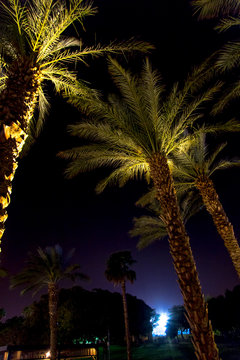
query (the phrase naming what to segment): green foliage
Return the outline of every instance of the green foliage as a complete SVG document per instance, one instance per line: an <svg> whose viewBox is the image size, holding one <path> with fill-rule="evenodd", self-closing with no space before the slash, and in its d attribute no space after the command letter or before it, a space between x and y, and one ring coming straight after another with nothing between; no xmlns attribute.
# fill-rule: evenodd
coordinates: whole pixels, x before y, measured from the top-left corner
<svg viewBox="0 0 240 360"><path fill-rule="evenodd" d="M83 45L81 40L75 37L68 35L72 32L71 27L77 25L78 31L85 30L83 24L86 17L95 15L96 11L91 2L80 0L34 0L30 1L12 0L0 0L0 29L1 33L0 46L0 65L1 69L0 82L0 90L4 88L4 84L7 79L9 70L12 62L20 58L26 58L31 60L33 68L35 66L39 68L41 72L41 84L39 90L39 105L38 109L40 113L39 117L35 126L29 127L29 133L32 137L28 142L27 147L38 136L43 124L43 121L48 112L49 104L46 94L47 90L47 83L51 82L54 86L56 91L66 97L73 96L84 96L87 92L87 87L86 83L77 79L76 63L86 64L87 57L96 57L111 53L118 53L124 51L147 51L153 48L150 44L140 41L136 41L132 39L121 43L113 42L105 46L98 45L88 47Z"/></svg>
<svg viewBox="0 0 240 360"><path fill-rule="evenodd" d="M168 156L179 147L184 145L192 135L199 132L200 117L203 117L202 109L205 103L212 100L221 87L220 82L199 93L199 87L209 78L209 73L206 68L208 63L203 64L189 75L181 89L178 83L173 86L169 93L165 92L160 75L152 67L147 59L144 65L142 72L137 76L126 70L115 60L111 59L109 63L109 70L120 96L110 95L107 101L102 100L100 96L94 91L84 103L74 97L73 102L88 116L88 120L82 120L77 124L70 126L70 133L90 142L89 144L61 152L59 156L71 161L66 171L67 177L71 178L82 172L89 171L99 167L110 167L114 169L108 177L100 182L97 187L97 192L103 191L106 186L118 184L121 188L129 179L144 178L150 182L149 160L154 153L161 152ZM204 132L212 132L228 130L229 124L212 124L204 126ZM235 127L239 129L239 124L234 122Z"/></svg>
<svg viewBox="0 0 240 360"><path fill-rule="evenodd" d="M21 295L28 291L33 291L33 294L35 294L40 290L50 284L58 284L61 280L66 279L73 281L77 279L86 280L89 278L84 274L79 271L81 265L75 264L71 264L70 260L74 253L74 249L71 250L64 256L62 249L58 244L53 247L46 247L44 250L39 247L36 254L30 254L28 259L26 261L26 265L24 269L16 275L11 278L11 288L18 286L24 286L24 288L21 292Z"/></svg>
<svg viewBox="0 0 240 360"><path fill-rule="evenodd" d="M217 170L223 170L240 165L240 160L236 158L234 159L225 159L221 158L221 155L226 146L226 143L222 143L214 149L208 146L206 140L206 136L204 133L200 134L184 148L183 146L181 150L175 153L173 159L173 174L175 181L176 188L180 191L188 191L195 188L195 181L200 177L204 175L210 178Z"/></svg>
<svg viewBox="0 0 240 360"><path fill-rule="evenodd" d="M159 201L155 197L155 191L156 190L152 189L138 200L137 205L143 207L148 210L149 215L144 215L133 219L133 228L129 232L130 236L140 238L137 245L138 249L142 249L156 241L164 239L167 235L167 231L164 220ZM180 195L178 193L178 201L181 214L182 218L185 223L202 208L202 203L199 196L189 190L189 193L185 193Z"/></svg>

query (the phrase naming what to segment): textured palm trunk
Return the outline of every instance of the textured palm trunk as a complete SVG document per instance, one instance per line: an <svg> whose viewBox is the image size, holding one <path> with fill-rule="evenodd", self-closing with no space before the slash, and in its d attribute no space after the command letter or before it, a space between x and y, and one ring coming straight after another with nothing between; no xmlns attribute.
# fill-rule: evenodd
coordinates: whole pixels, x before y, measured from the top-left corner
<svg viewBox="0 0 240 360"><path fill-rule="evenodd" d="M56 285L57 284L51 283L48 286L49 306L49 315L50 335L50 359L52 360L56 360L57 356L57 317L58 297L58 289Z"/></svg>
<svg viewBox="0 0 240 360"><path fill-rule="evenodd" d="M126 340L127 350L127 360L131 360L131 341L129 327L128 313L126 295L126 285L124 279L121 283L122 292L123 306L124 313L125 331Z"/></svg>
<svg viewBox="0 0 240 360"><path fill-rule="evenodd" d="M233 227L228 218L223 208L216 191L213 183L207 176L202 176L197 179L195 184L198 189L200 193L207 210L212 217L215 225L218 232L222 238L231 258L236 271L240 279L240 248L237 240L235 236Z"/></svg>
<svg viewBox="0 0 240 360"><path fill-rule="evenodd" d="M187 314L187 318L191 329L193 345L195 350L195 354L198 360L219 360L219 355L217 347L214 340L214 335L211 324L208 318L208 308L203 296L194 259L191 249L189 239L182 221L174 187L171 173L168 165L166 155L159 153L155 153L149 161L151 176L154 182L154 185L157 192L157 198L161 205L164 220L168 231L170 251L178 278L179 285L183 296L185 309Z"/></svg>
<svg viewBox="0 0 240 360"><path fill-rule="evenodd" d="M39 70L29 59L17 59L11 66L8 72L8 77L5 88L0 95L0 242L4 231L4 224L7 218L7 208L10 202L10 196L12 188L12 183L17 166L17 160L27 137L27 129L35 107L39 87L41 80L41 75Z"/></svg>

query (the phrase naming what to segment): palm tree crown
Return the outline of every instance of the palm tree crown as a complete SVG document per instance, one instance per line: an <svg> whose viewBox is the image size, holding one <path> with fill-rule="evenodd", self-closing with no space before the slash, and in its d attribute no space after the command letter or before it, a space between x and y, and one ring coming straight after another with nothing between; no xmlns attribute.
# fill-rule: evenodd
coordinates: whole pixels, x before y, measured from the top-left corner
<svg viewBox="0 0 240 360"><path fill-rule="evenodd" d="M68 279L72 281L76 280L78 278L84 280L88 279L88 277L79 271L81 265L75 264L71 264L69 260L73 257L74 250L69 251L64 257L62 249L58 244L53 247L46 247L46 249L38 248L37 253L35 254L30 254L30 255L26 262L26 265L23 270L16 275L12 277L11 282L11 287L21 286L25 286L21 293L22 294L26 293L27 291L31 291L35 294L43 288L50 284L54 284L58 286L59 282L64 279Z"/></svg>
<svg viewBox="0 0 240 360"><path fill-rule="evenodd" d="M136 277L136 273L128 267L132 265L136 262L132 257L130 251L121 251L116 253L115 253L110 256L107 262L107 268L105 272L105 275L108 280L112 282L116 285L120 284L124 281L130 281L132 284Z"/></svg>
<svg viewBox="0 0 240 360"><path fill-rule="evenodd" d="M100 99L97 95L90 98L89 102L75 99L72 101L83 110L88 116L95 116L90 120L86 120L69 127L72 134L93 142L88 145L75 148L59 153L61 157L72 160L66 171L67 177L73 177L82 172L89 171L95 168L105 166L116 168L108 177L98 184L96 192L101 192L109 184L118 184L122 186L130 179L145 177L148 182L150 181L150 170L149 163L152 156L158 153L162 153L168 156L179 147L188 142L192 132L196 135L199 131L197 127L198 120L203 116L198 110L206 101L210 101L219 89L219 83L199 95L195 94L198 81L201 84L202 68L196 69L193 74L189 76L182 90L176 83L169 94L165 95L165 87L161 82L161 77L157 72L152 70L149 61L145 62L141 76L135 77L114 60L110 60L109 70L115 83L121 94L121 99L111 94L107 103ZM238 122L230 121L225 124L205 125L204 132L235 129L239 128ZM186 129L191 129L188 136Z"/></svg>
<svg viewBox="0 0 240 360"><path fill-rule="evenodd" d="M206 134L200 132L197 137L188 144L186 142L186 146L181 148L179 152L175 152L173 159L174 159L173 173L177 189L180 191L185 191L190 190L196 188L196 182L202 178L202 177L206 177L210 178L215 172L219 170L223 170L240 165L240 160L236 159L224 159L220 157L221 153L225 148L227 144L225 143L220 144L215 150L210 150L207 144L206 139Z"/></svg>

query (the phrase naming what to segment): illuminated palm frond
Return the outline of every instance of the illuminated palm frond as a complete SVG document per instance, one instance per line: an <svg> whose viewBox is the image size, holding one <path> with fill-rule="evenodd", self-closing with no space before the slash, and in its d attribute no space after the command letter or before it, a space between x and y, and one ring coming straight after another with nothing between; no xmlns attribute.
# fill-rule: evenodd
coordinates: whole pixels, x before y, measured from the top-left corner
<svg viewBox="0 0 240 360"><path fill-rule="evenodd" d="M200 19L207 19L216 18L222 16L227 16L230 14L239 14L240 12L240 2L235 0L192 0L192 4L196 11Z"/></svg>
<svg viewBox="0 0 240 360"><path fill-rule="evenodd" d="M176 188L181 191L187 191L192 188L197 187L195 183L197 179L204 175L205 176L210 177L218 170L226 169L232 167L240 165L240 160L236 159L228 160L227 158L226 160L219 158L220 154L226 148L226 143L220 145L215 149L211 151L208 148L206 141L206 134L200 133L195 139L195 140L191 142L189 146L185 151L183 147L179 152L175 154L174 160L173 173L175 180Z"/></svg>
<svg viewBox="0 0 240 360"><path fill-rule="evenodd" d="M80 40L71 36L67 37L64 31L77 21L83 26L83 21L87 16L91 16L95 14L96 10L89 1L78 0L63 1L43 0L36 0L23 2L19 0L8 0L4 1L0 1L0 7L1 37L0 41L1 61L11 62L15 59L25 57L32 59L34 65L40 68L42 77L42 82L46 81L50 81L54 83L56 91L62 93L65 97L87 95L86 87L85 83L77 80L77 72L73 71L69 66L75 67L77 62L85 64L88 56L95 57L110 53L118 53L124 51L147 51L153 48L150 44L140 41L136 41L132 39L124 42L113 42L105 46L100 45L89 47L84 46ZM44 83L39 90L39 99L43 105L39 105L40 111L48 107L45 95L43 96ZM42 123L43 117L47 112L41 111L39 124ZM3 87L4 77L0 78L0 89Z"/></svg>
<svg viewBox="0 0 240 360"><path fill-rule="evenodd" d="M144 65L141 74L136 76L121 66L116 60L109 59L109 70L115 84L121 96L112 95L108 97L108 101L104 101L97 92L88 92L88 97L84 97L84 102L80 99L75 98L71 101L90 118L70 127L69 131L73 135L89 141L89 145L61 152L60 156L71 161L65 173L70 177L76 176L78 173L100 167L115 168L97 187L98 192L102 191L108 184L118 184L122 187L128 179L143 178L150 182L149 159L153 153L160 152L169 155L185 145L200 132L233 131L229 123L198 126L198 120L202 115L199 110L207 102L211 101L222 85L218 83L199 94L192 95L196 88L196 82L193 76L189 76L190 85L185 84L182 88L178 85L174 85L169 95L166 93L159 74L151 68L148 59ZM202 73L194 69L196 76ZM235 127L240 129L240 125L234 123Z"/></svg>

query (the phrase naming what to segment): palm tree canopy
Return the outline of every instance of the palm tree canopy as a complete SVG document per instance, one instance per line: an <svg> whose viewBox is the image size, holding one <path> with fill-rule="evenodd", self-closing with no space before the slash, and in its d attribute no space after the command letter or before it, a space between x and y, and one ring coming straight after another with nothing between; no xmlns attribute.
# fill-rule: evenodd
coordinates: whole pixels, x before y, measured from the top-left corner
<svg viewBox="0 0 240 360"><path fill-rule="evenodd" d="M124 280L124 282L128 280L132 283L136 278L136 272L128 268L136 262L132 257L130 251L121 251L119 252L113 253L109 258L107 262L107 268L105 272L105 275L108 280L112 282L116 285L121 284Z"/></svg>
<svg viewBox="0 0 240 360"><path fill-rule="evenodd" d="M210 177L217 171L240 165L240 159L224 159L220 157L221 153L226 146L226 142L221 144L213 150L210 150L207 144L206 139L206 134L201 133L187 146L181 148L181 151L178 151L175 155L173 163L173 175L175 179L176 188L180 191L189 191L189 189L194 188L196 180L203 176Z"/></svg>
<svg viewBox="0 0 240 360"><path fill-rule="evenodd" d="M121 43L112 43L106 46L102 46L84 47L81 41L74 37L67 35L66 31L73 24L78 22L83 29L83 22L86 17L94 15L96 10L91 3L83 0L34 0L30 1L16 0L0 0L0 28L1 32L0 47L0 67L2 71L0 78L0 90L4 88L4 84L8 76L9 65L19 58L25 58L32 62L32 65L40 69L42 82L39 91L39 100L40 124L48 110L49 104L45 92L44 84L47 80L53 83L57 92L61 92L67 96L71 94L84 95L86 86L83 82L77 81L75 68L76 62L86 63L86 57L91 56L97 56L111 52L128 51L133 50L146 51L154 47L144 42L131 40Z"/></svg>
<svg viewBox="0 0 240 360"><path fill-rule="evenodd" d="M30 255L26 262L26 265L23 270L11 278L11 288L18 286L26 286L21 292L23 295L25 292L33 290L35 295L40 289L51 284L58 284L61 280L68 279L74 281L78 278L86 281L89 277L79 271L81 265L75 264L71 264L70 261L74 253L74 249L71 250L64 256L62 249L59 245L56 245L52 247L47 247L43 250L42 248L38 248L36 254L30 254Z"/></svg>
<svg viewBox="0 0 240 360"><path fill-rule="evenodd" d="M97 186L97 191L101 193L108 184L118 184L122 186L130 179L145 177L148 183L150 179L149 160L153 154L160 152L168 156L179 147L183 146L192 133L198 133L199 120L203 115L200 110L205 102L211 101L222 85L218 83L199 94L195 93L198 87L207 77L206 63L194 70L182 87L175 83L170 92L166 94L160 75L152 69L148 59L144 64L142 72L138 77L125 70L116 60L110 59L109 70L115 84L121 96L110 95L107 102L103 101L96 93L90 97L89 101L72 100L91 118L69 127L71 134L91 141L90 144L61 152L59 156L71 160L66 172L67 177L72 177L81 172L89 171L98 167L111 167L115 168L112 173ZM223 124L204 125L204 131L211 132L234 129L239 129L239 124L233 120Z"/></svg>

